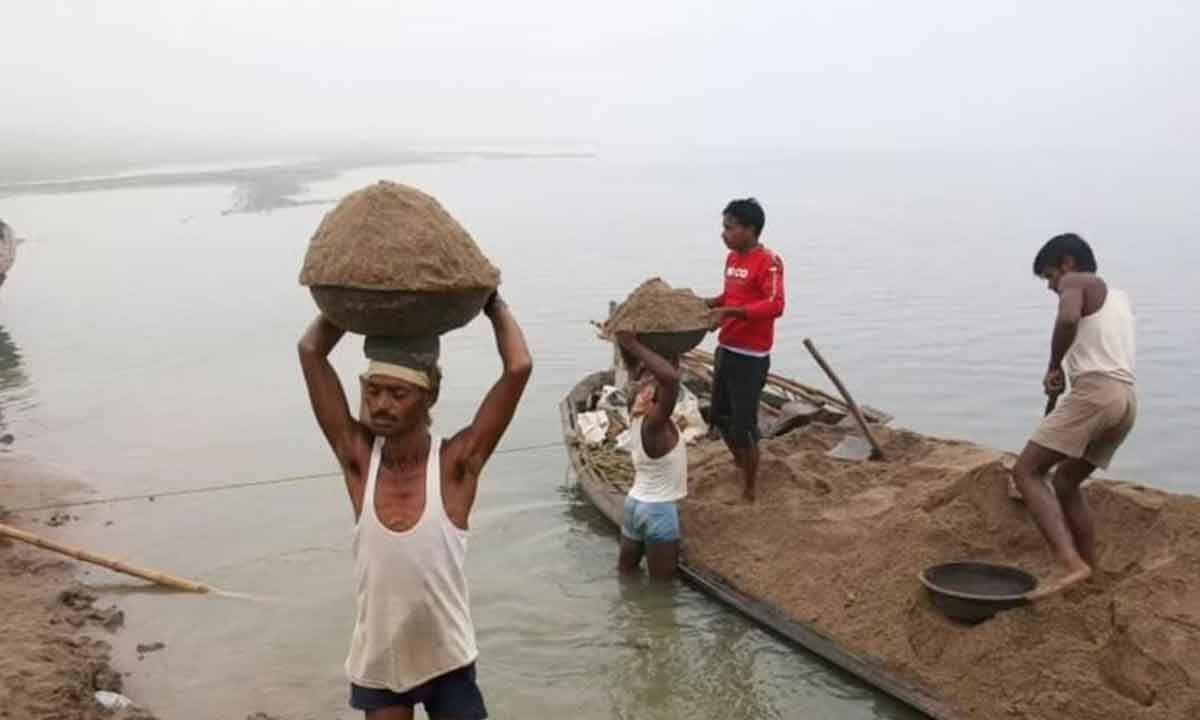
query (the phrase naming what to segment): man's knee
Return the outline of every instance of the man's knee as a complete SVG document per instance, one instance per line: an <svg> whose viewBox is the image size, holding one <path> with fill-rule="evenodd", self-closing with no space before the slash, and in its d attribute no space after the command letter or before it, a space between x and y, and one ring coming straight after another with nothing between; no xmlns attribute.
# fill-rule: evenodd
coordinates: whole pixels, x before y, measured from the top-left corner
<svg viewBox="0 0 1200 720"><path fill-rule="evenodd" d="M1019 481L1029 479L1037 475L1036 464L1030 453L1026 451L1020 454L1014 464L1012 470L1013 475Z"/></svg>
<svg viewBox="0 0 1200 720"><path fill-rule="evenodd" d="M1060 495L1076 493L1081 491L1082 483L1088 479L1096 467L1085 460L1072 458L1061 463L1056 468L1053 480L1053 484Z"/></svg>
<svg viewBox="0 0 1200 720"><path fill-rule="evenodd" d="M1013 478L1021 496L1028 498L1040 488L1049 489L1044 480L1048 468L1042 469L1041 465L1028 459L1024 463L1019 459L1012 469Z"/></svg>
<svg viewBox="0 0 1200 720"><path fill-rule="evenodd" d="M1034 443L1029 441L1015 461L1012 471L1018 482L1039 480L1055 465L1065 457L1056 451L1050 450Z"/></svg>

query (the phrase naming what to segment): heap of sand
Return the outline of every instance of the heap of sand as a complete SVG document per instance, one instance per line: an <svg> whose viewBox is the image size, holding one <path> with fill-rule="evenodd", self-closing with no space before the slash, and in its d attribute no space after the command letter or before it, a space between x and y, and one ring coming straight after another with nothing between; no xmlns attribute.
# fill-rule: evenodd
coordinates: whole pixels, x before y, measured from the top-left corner
<svg viewBox="0 0 1200 720"><path fill-rule="evenodd" d="M709 309L703 300L686 288L675 289L659 278L651 278L640 285L615 309L603 326L603 335L610 338L620 331L642 332L671 332L707 329L709 325Z"/></svg>
<svg viewBox="0 0 1200 720"><path fill-rule="evenodd" d="M325 216L310 241L299 279L304 286L331 286L363 290L436 292L469 289L495 289L499 283L499 272L485 257L468 233L442 207L435 199L413 188L386 180L349 194Z"/></svg>
<svg viewBox="0 0 1200 720"><path fill-rule="evenodd" d="M1200 499L1112 481L1093 481L1086 486L1098 528L1099 561L1094 578L1057 596L1002 613L972 628L946 619L931 604L917 578L919 571L942 562L972 559L1017 565L1043 578L1051 571L1049 550L1022 504L1009 498L1002 453L975 445L931 438L901 430L877 428L887 462L851 462L826 456L849 430L818 423L763 442L757 503L742 502L740 481L726 449L717 441L689 448L689 496L681 503L686 561L719 574L739 589L776 606L795 619L812 625L852 652L936 693L965 718L1200 719ZM631 480L628 455L606 448L599 459L611 479Z"/></svg>

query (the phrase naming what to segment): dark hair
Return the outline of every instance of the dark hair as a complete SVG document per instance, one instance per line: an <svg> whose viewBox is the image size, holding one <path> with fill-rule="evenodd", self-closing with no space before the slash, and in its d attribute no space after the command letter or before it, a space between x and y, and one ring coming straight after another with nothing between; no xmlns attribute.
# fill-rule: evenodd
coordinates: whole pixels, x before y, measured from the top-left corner
<svg viewBox="0 0 1200 720"><path fill-rule="evenodd" d="M731 200L724 209L723 214L731 217L740 224L754 229L756 236L760 235L765 225L765 212L756 199L752 198Z"/></svg>
<svg viewBox="0 0 1200 720"><path fill-rule="evenodd" d="M1097 268L1097 263L1093 252L1088 243L1075 233L1065 233L1053 237L1039 250L1033 262L1033 274L1040 277L1046 269L1059 267L1064 257L1069 256L1073 257L1079 270L1087 272L1095 272Z"/></svg>

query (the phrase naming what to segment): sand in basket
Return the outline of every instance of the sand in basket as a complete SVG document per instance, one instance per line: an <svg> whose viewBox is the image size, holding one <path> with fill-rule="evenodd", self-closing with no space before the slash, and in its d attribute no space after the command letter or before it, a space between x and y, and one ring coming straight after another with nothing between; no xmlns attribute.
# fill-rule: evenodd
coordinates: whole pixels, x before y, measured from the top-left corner
<svg viewBox="0 0 1200 720"><path fill-rule="evenodd" d="M300 284L308 286L323 313L343 329L360 334L409 337L438 335L466 324L478 314L489 295L498 287L500 275L468 234L435 199L415 189L397 183L382 181L349 194L325 216L309 243L300 276Z"/></svg>
<svg viewBox="0 0 1200 720"><path fill-rule="evenodd" d="M618 331L629 331L637 333L641 341L660 354L668 356L679 355L697 345L703 338L709 326L710 311L704 301L687 288L674 289L660 278L653 278L646 281L633 291L625 301L616 308L602 328L601 335L612 340Z"/></svg>

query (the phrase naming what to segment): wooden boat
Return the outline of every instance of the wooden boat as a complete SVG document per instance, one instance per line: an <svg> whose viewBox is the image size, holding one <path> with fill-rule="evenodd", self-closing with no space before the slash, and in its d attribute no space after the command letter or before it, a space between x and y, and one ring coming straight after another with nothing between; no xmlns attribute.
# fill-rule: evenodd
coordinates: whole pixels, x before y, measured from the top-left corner
<svg viewBox="0 0 1200 720"><path fill-rule="evenodd" d="M742 592L720 574L689 560L685 553L680 559L679 572L685 580L703 592L734 609L791 644L811 652L893 697L937 720L948 720L955 717L946 704L930 691L898 677L872 659L858 656L839 644L837 640L778 607ZM562 430L571 468L584 495L616 528L620 526L625 495L622 485L614 480L612 469L599 461L597 454L580 441L576 426L576 414L594 409L601 387L614 384L615 370L592 373L582 379L560 403ZM796 423L796 406L807 419L817 418L832 423L849 412L843 401L821 390L772 374L768 379L760 409L760 422L767 436L785 432ZM680 360L686 371L684 385L703 398L709 393L713 371L713 356L701 351L691 351ZM892 416L867 406L860 406L868 423L887 423Z"/></svg>

